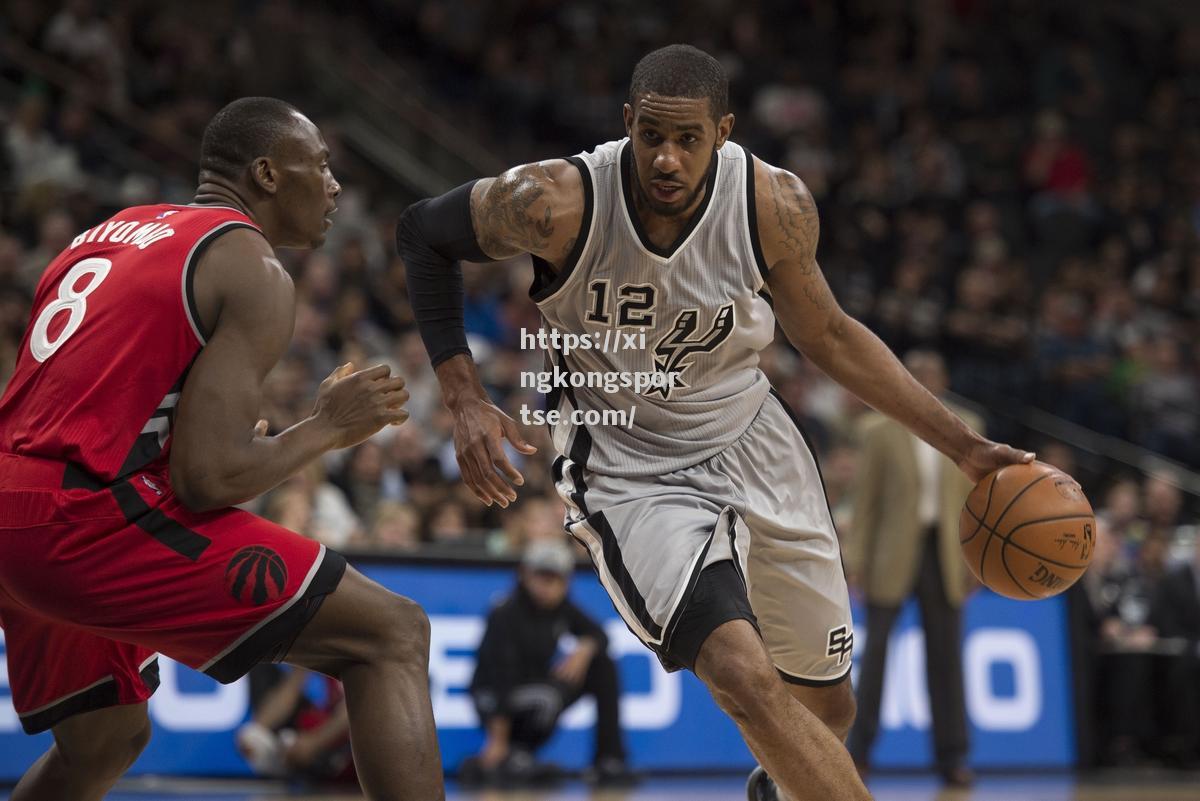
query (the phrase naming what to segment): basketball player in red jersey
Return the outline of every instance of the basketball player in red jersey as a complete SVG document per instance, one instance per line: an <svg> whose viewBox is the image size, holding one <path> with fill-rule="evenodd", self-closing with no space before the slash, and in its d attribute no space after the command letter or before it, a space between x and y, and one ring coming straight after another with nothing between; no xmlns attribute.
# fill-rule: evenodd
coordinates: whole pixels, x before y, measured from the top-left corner
<svg viewBox="0 0 1200 801"><path fill-rule="evenodd" d="M268 490L328 450L355 445L386 425L405 421L403 381L382 366L356 372L344 365L321 384L311 416L273 437L258 418L263 380L289 344L294 318L294 286L274 255L275 247L312 248L322 244L340 187L328 168L328 150L317 128L291 105L270 98L243 98L221 110L205 130L195 203L133 207L78 235L44 272L13 377L0 403L0 623L4 628L13 701L26 732L53 730L54 743L16 785L11 801L99 800L141 752L151 734L146 701L157 685L157 654L163 653L224 682L235 681L259 661L280 659L337 677L344 683L358 771L368 798L428 801L445 797L427 679L429 623L421 608L369 581L322 545L231 506Z"/></svg>

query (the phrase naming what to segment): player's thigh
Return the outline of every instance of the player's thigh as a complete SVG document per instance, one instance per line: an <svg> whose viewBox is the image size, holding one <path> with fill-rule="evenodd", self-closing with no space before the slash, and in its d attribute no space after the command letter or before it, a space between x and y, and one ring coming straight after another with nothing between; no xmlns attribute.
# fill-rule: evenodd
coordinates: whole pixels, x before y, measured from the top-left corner
<svg viewBox="0 0 1200 801"><path fill-rule="evenodd" d="M7 663L7 681L12 703L25 732L31 734L48 730L99 710L142 706L159 684L157 656L152 649L105 638L66 622L49 619L18 603L0 586L0 618L3 622ZM126 720L126 714L117 714L113 721Z"/></svg>
<svg viewBox="0 0 1200 801"><path fill-rule="evenodd" d="M730 466L745 495L744 520L749 530L748 580L750 600L766 644L780 672L788 682L826 684L845 675L849 670L853 638L849 599L839 545L816 462L802 436L778 401L772 397L765 403L762 415L770 425L763 425L754 438L745 439Z"/></svg>
<svg viewBox="0 0 1200 801"><path fill-rule="evenodd" d="M282 661L333 675L354 664L374 663L382 660L427 664L429 647L429 623L427 615L417 603L390 591L351 568L347 568L338 588L324 598L319 609L295 639Z"/></svg>

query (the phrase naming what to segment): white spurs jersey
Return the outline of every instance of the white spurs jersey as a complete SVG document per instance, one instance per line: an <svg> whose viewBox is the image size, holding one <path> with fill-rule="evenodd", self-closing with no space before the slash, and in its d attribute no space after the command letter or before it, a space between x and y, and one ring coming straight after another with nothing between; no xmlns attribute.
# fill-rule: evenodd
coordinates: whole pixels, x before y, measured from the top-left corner
<svg viewBox="0 0 1200 801"><path fill-rule="evenodd" d="M633 204L631 143L623 138L570 159L581 170L586 198L582 231L564 267L556 274L535 257L536 278L531 293L543 316L544 332L559 332L559 347L548 354L548 369L560 373L559 386L549 393L547 408L559 412L560 421L551 428L556 449L575 463L597 473L621 476L660 475L700 463L728 447L750 426L769 392L769 382L758 366L759 352L773 340L775 324L755 218L753 161L748 150L729 141L717 153L701 205L672 248L655 247L644 233ZM569 353L561 335L578 334Z"/></svg>

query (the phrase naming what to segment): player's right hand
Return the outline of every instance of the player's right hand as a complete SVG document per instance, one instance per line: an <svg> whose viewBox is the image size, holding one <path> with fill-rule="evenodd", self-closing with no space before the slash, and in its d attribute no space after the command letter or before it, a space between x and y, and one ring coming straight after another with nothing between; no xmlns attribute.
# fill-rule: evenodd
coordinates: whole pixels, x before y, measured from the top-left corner
<svg viewBox="0 0 1200 801"><path fill-rule="evenodd" d="M410 415L401 407L409 398L403 377L391 376L390 366L381 365L354 372L352 364L348 363L338 368L320 384L312 417L330 428L337 448L351 447L365 440L387 425L404 423Z"/></svg>
<svg viewBox="0 0 1200 801"><path fill-rule="evenodd" d="M489 507L496 502L503 508L516 499L514 487L524 485L523 476L510 462L502 447L502 439L506 439L522 454L534 454L537 449L523 438L516 422L486 398L472 398L459 403L454 410L454 438L457 461L465 484L480 501Z"/></svg>

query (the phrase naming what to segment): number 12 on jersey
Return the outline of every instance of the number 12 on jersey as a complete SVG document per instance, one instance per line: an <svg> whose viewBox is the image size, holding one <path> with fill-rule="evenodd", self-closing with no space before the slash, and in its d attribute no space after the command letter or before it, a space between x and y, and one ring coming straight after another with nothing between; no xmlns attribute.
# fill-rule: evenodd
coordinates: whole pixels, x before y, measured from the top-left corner
<svg viewBox="0 0 1200 801"><path fill-rule="evenodd" d="M72 336L76 333L82 323L87 310L87 299L107 277L112 267L112 261L102 258L86 258L75 264L59 283L57 298L43 308L33 326L29 342L31 353L38 362L44 362L51 356ZM49 335L50 328L55 317L64 311L69 314L66 324L52 341ZM88 276L86 283L79 287L82 276Z"/></svg>
<svg viewBox="0 0 1200 801"><path fill-rule="evenodd" d="M650 284L623 284L617 289L618 300L617 304L618 326L652 327L654 323L654 308L656 300L656 287ZM588 291L590 297L589 310L585 316L586 321L608 325L611 317L608 307L609 291L609 281L605 279L591 281Z"/></svg>

